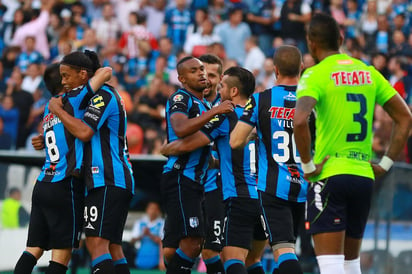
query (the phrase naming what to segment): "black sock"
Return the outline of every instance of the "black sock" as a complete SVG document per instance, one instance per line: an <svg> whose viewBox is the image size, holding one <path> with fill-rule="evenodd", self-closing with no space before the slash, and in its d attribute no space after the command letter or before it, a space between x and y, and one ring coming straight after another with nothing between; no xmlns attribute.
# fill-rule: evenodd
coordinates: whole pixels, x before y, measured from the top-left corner
<svg viewBox="0 0 412 274"><path fill-rule="evenodd" d="M130 271L127 262L126 258L123 258L114 262L113 263L115 267L115 273L118 274L130 274Z"/></svg>
<svg viewBox="0 0 412 274"><path fill-rule="evenodd" d="M26 251L24 251L17 262L14 270L14 274L31 274L34 267L37 263L37 259L30 253Z"/></svg>
<svg viewBox="0 0 412 274"><path fill-rule="evenodd" d="M252 265L247 268L247 273L250 274L265 274L265 271L264 270L261 262L257 262L259 263L256 263Z"/></svg>
<svg viewBox="0 0 412 274"><path fill-rule="evenodd" d="M285 253L281 255L280 255L278 260L279 266L279 273L282 274L303 274L303 272L297 259L296 255L293 253Z"/></svg>
<svg viewBox="0 0 412 274"><path fill-rule="evenodd" d="M231 260L227 260L224 264L224 267L227 274L247 274L247 271L243 262L239 260L235 259L229 259Z"/></svg>
<svg viewBox="0 0 412 274"><path fill-rule="evenodd" d="M225 273L222 261L221 260L219 255L216 256L206 260L204 260L207 270L207 274L223 274Z"/></svg>
<svg viewBox="0 0 412 274"><path fill-rule="evenodd" d="M49 265L46 270L45 273L46 274L64 274L66 273L68 268L64 265L57 262L51 261L49 261Z"/></svg>
<svg viewBox="0 0 412 274"><path fill-rule="evenodd" d="M110 254L103 254L92 261L92 273L95 274L115 274L115 268L113 263L112 258Z"/></svg>
<svg viewBox="0 0 412 274"><path fill-rule="evenodd" d="M272 274L280 274L279 269L280 268L274 268Z"/></svg>
<svg viewBox="0 0 412 274"><path fill-rule="evenodd" d="M191 258L184 254L182 250L178 249L177 249L175 254L170 261L167 266L167 270L166 273L169 274L182 274L191 273L191 269L194 263L194 259Z"/></svg>

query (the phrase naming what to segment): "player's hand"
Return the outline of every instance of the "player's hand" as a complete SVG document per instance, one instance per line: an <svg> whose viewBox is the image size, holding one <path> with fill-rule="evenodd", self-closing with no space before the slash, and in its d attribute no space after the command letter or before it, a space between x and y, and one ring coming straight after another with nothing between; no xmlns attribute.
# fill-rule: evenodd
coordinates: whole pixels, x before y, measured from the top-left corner
<svg viewBox="0 0 412 274"><path fill-rule="evenodd" d="M52 97L49 101L49 107L48 105L50 112L52 112L53 114L57 114L57 112L63 108L63 106L62 97L60 96L58 97Z"/></svg>
<svg viewBox="0 0 412 274"><path fill-rule="evenodd" d="M234 111L234 108L235 106L232 101L228 100L224 100L220 105L215 107L216 114L224 114L229 113Z"/></svg>
<svg viewBox="0 0 412 274"><path fill-rule="evenodd" d="M161 154L166 157L170 156L170 153L168 149L168 144L166 143L164 143L161 148L160 151Z"/></svg>
<svg viewBox="0 0 412 274"><path fill-rule="evenodd" d="M44 139L42 134L40 134L36 136L31 139L32 145L33 146L35 150L42 150L44 147Z"/></svg>
<svg viewBox="0 0 412 274"><path fill-rule="evenodd" d="M320 164L316 164L316 170L311 173L306 173L304 174L304 178L308 181L310 181L310 177L311 178L320 174L322 170L324 165L326 162L330 157L328 156L326 156Z"/></svg>
<svg viewBox="0 0 412 274"><path fill-rule="evenodd" d="M373 171L376 178L384 175L387 171L384 169L378 164L371 164L372 166Z"/></svg>

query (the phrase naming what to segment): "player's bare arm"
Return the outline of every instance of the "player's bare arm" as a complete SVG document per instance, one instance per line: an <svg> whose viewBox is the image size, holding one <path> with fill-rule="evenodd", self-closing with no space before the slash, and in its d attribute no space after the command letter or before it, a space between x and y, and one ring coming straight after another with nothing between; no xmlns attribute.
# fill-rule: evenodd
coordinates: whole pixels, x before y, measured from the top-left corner
<svg viewBox="0 0 412 274"><path fill-rule="evenodd" d="M404 147L406 141L409 135L412 125L412 114L404 100L403 100L399 94L397 94L385 103L383 107L393 120L393 124L391 137L389 146L385 156L391 159L396 159ZM372 164L373 169L376 176L381 176L387 171L379 164Z"/></svg>
<svg viewBox="0 0 412 274"><path fill-rule="evenodd" d="M62 98L60 97L56 98L54 97L49 100L49 109L53 114L57 115L69 132L74 136L84 142L90 141L94 133L93 129L86 125L83 121L72 116L66 112L63 108Z"/></svg>
<svg viewBox="0 0 412 274"><path fill-rule="evenodd" d="M244 122L240 121L238 121L235 127L231 133L230 136L230 145L232 149L242 148L250 141L250 137L254 127Z"/></svg>
<svg viewBox="0 0 412 274"><path fill-rule="evenodd" d="M91 87L93 91L97 91L103 84L111 79L112 73L112 68L110 67L103 67L96 70L96 71L94 75L90 80L89 82Z"/></svg>
<svg viewBox="0 0 412 274"><path fill-rule="evenodd" d="M163 145L162 150L161 148L161 153L166 156L173 155L178 155L190 152L207 145L211 142L209 138L203 133L199 131L196 133L179 140L174 141L168 144Z"/></svg>
<svg viewBox="0 0 412 274"><path fill-rule="evenodd" d="M194 118L188 118L185 114L179 113L174 113L170 118L171 124L174 131L177 137L183 138L196 132L199 130L214 117L217 115L222 114L233 112L234 106L231 101L228 100L223 102L218 106L213 108L199 116Z"/></svg>
<svg viewBox="0 0 412 274"><path fill-rule="evenodd" d="M294 126L293 131L294 131L296 146L299 152L302 163L302 167L312 161L311 148L311 137L309 125L308 120L311 114L311 113L317 102L314 98L308 96L304 96L299 98L296 104L296 109L293 122ZM328 156L319 164L315 165L315 169L311 172L305 173L304 178L308 179L319 174L322 170L324 163L328 160Z"/></svg>

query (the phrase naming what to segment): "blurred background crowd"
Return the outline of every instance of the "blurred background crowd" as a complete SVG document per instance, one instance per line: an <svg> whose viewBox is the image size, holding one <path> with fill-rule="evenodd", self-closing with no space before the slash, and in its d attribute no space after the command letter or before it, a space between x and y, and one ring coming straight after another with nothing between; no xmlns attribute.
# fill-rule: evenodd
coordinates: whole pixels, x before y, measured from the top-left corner
<svg viewBox="0 0 412 274"><path fill-rule="evenodd" d="M0 0L0 11L0 149L31 149L30 138L42 131L41 126L43 109L50 96L42 82L42 74L46 65L58 61L71 51L88 49L99 53L102 64L113 68L113 76L110 83L120 91L128 114L128 141L131 154L159 154L159 149L165 137L164 107L168 96L178 88L177 73L175 67L177 60L186 55L199 56L206 53L216 54L224 61L224 68L236 65L242 66L253 72L257 80L257 92L273 86L275 78L272 60L273 53L281 44L293 44L299 47L304 55L304 67L312 66L314 62L307 50L305 38L305 25L315 12L326 12L332 14L340 24L345 38L343 49L346 53L376 67L393 85L408 103L412 106L412 1L401 0L235 0L66 0ZM390 132L391 120L378 108L374 128L375 132L374 149L378 157L384 152ZM407 148L399 160L409 161L410 153Z"/></svg>

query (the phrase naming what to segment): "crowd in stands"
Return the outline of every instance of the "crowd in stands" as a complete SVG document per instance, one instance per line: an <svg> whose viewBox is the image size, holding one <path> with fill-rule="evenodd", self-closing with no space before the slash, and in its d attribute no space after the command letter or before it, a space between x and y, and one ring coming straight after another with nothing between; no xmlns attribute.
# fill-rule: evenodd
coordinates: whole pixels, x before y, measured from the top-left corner
<svg viewBox="0 0 412 274"><path fill-rule="evenodd" d="M314 62L307 50L305 35L305 25L316 11L330 13L341 25L345 40L343 48L348 54L376 67L393 85L408 103L412 107L412 1L400 0L234 0L86 0L79 1L67 0L2 0L0 7L0 98L0 131L1 147L5 149L22 149L30 147L30 137L41 132L43 109L50 96L42 81L42 74L46 65L60 60L64 55L76 50L92 50L97 52L103 65L113 67L113 76L110 82L121 93L128 115L128 134L129 149L132 154L158 154L165 137L165 104L168 97L178 86L176 67L177 60L186 55L199 56L206 53L215 54L223 60L225 68L236 65L242 66L253 72L257 80L257 92L273 86L274 80L272 57L277 47L284 44L294 44L304 53L304 66L312 66ZM378 109L376 113L374 149L379 157L386 148L391 121ZM409 154L405 148L405 155L399 160L408 160Z"/></svg>

